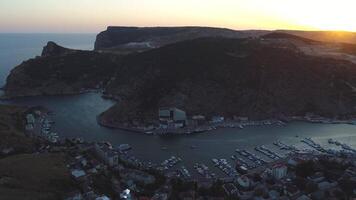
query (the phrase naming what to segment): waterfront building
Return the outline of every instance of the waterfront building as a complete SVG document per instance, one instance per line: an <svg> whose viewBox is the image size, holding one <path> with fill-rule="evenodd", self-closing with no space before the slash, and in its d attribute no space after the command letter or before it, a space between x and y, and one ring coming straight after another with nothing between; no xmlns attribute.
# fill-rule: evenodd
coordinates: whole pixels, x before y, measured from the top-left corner
<svg viewBox="0 0 356 200"><path fill-rule="evenodd" d="M286 176L287 174L287 169L288 169L286 165L281 163L282 164L277 164L273 166L272 171L273 178L274 176L276 179L280 179Z"/></svg>
<svg viewBox="0 0 356 200"><path fill-rule="evenodd" d="M174 107L168 107L164 108L160 108L159 111L159 118L160 124L164 125L162 126L167 126L167 128L179 128L185 126L187 121L187 117L185 112L184 111Z"/></svg>

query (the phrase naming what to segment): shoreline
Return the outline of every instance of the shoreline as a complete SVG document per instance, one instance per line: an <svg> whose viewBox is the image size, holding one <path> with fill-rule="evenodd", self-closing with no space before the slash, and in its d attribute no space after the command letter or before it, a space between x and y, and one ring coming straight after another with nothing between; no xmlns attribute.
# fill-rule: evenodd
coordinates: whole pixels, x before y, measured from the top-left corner
<svg viewBox="0 0 356 200"><path fill-rule="evenodd" d="M2 87L0 90L1 91L4 93L0 96L0 100L10 100L23 98L38 97L53 97L68 96L72 96L84 94L91 93L102 93L102 89L87 89L84 91L77 91L60 93L52 94L36 94L18 95L11 95L9 96L5 94L5 91Z"/></svg>
<svg viewBox="0 0 356 200"><path fill-rule="evenodd" d="M97 116L97 120L99 125L107 128L116 129L137 133L148 135L170 136L173 135L188 135L209 132L215 130L228 128L241 129L248 127L270 126L274 125L281 126L285 126L290 123L297 122L302 122L314 124L337 124L352 125L356 125L353 119L345 120L334 120L325 118L325 120L307 119L303 118L303 117L286 120L282 121L282 120L275 119L257 120L259 121L251 120L242 122L236 121L228 121L220 123L212 124L208 124L200 126L193 127L189 127L173 129L159 129L161 128L146 129L138 127L129 127L122 125L105 122L98 117Z"/></svg>
<svg viewBox="0 0 356 200"><path fill-rule="evenodd" d="M235 128L242 129L246 127L257 126L264 126L274 125L283 126L291 122L304 122L308 123L329 124L343 124L356 125L356 118L351 118L344 120L335 119L318 116L289 116L282 119L275 118L277 119L251 120L244 121L232 120L228 120L223 122L217 123L213 123L207 122L206 124L198 126L172 129L164 129L156 127L149 128L142 126L137 127L133 126L126 126L122 124L118 123L113 123L105 121L99 115L97 118L97 122L100 126L112 129L122 130L137 133L148 135L158 135L162 136L179 135L187 135L208 132L219 129L228 128ZM44 94L25 95L7 96L4 94L0 96L0 100L10 100L18 98L37 97L54 96L71 96L84 94L89 93L96 93L101 94L101 98L110 100L117 101L113 96L110 96L103 93L103 89L84 89L80 91L69 92L58 94L50 94L42 95ZM2 87L0 90L5 91Z"/></svg>

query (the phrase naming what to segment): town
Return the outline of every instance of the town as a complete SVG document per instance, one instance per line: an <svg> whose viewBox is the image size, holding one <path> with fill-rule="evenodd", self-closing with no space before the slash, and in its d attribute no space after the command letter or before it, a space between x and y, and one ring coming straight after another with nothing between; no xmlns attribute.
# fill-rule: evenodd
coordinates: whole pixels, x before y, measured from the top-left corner
<svg viewBox="0 0 356 200"><path fill-rule="evenodd" d="M148 135L176 135L200 133L211 131L221 128L233 128L242 129L246 127L257 126L269 126L273 125L278 126L284 126L286 123L296 121L302 121L312 123L335 124L355 124L355 119L350 119L346 120L340 119L332 119L320 116L312 113L308 113L304 116L282 116L278 119L252 120L247 117L236 116L232 117L227 117L220 115L209 116L209 117L202 115L188 115L184 110L174 107L160 107L158 111L158 116L156 122L152 124L146 125L139 124L138 122L128 127L123 126L115 127L116 128L123 129L129 131L144 133Z"/></svg>
<svg viewBox="0 0 356 200"><path fill-rule="evenodd" d="M356 197L356 149L348 145L333 139L327 141L336 148L329 149L317 143L311 138L302 138L300 142L306 148L301 148L294 145L289 145L282 141L277 141L269 145L256 146L254 151L236 148L234 152L227 153L226 158L211 158L211 163L196 163L192 166L185 166L184 157L173 155L160 163L141 160L135 157L131 151L132 147L128 143L114 146L108 142L88 142L78 138L61 138L51 130L55 123L51 118L50 112L31 109L26 115L26 133L28 137L37 138L42 141L42 147L38 149L38 153L53 152L61 152L67 155L67 167L78 189L66 195L66 200L154 199L160 200L171 199L292 199L300 200L315 199L348 199ZM173 117L175 121L184 124L184 113L177 110L168 113L163 110L159 112L161 119Z"/></svg>

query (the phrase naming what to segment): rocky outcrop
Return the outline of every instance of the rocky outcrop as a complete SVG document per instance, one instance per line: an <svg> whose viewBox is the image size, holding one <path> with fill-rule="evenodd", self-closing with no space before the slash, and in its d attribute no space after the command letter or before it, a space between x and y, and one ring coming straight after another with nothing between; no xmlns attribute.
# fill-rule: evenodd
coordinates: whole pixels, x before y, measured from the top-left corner
<svg viewBox="0 0 356 200"><path fill-rule="evenodd" d="M7 79L6 85L4 86L5 96L7 98L27 96L50 95L76 94L90 88L101 88L112 76L119 58L119 56L99 53L92 51L82 51L67 49L59 46L53 42L49 42L47 46L44 47L41 57L37 57L24 62L13 69Z"/></svg>
<svg viewBox="0 0 356 200"><path fill-rule="evenodd" d="M76 50L74 50L62 47L51 41L49 41L45 47L44 47L41 55L42 57L51 56L56 56L68 54L76 52Z"/></svg>

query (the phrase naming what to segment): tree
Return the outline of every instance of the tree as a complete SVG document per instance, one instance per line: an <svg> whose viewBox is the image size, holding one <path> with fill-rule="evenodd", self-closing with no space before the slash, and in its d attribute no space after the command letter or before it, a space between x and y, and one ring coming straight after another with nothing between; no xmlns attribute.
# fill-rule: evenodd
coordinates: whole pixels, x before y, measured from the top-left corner
<svg viewBox="0 0 356 200"><path fill-rule="evenodd" d="M308 161L301 163L296 166L296 174L297 176L305 178L314 174L315 170L315 166L313 161Z"/></svg>

